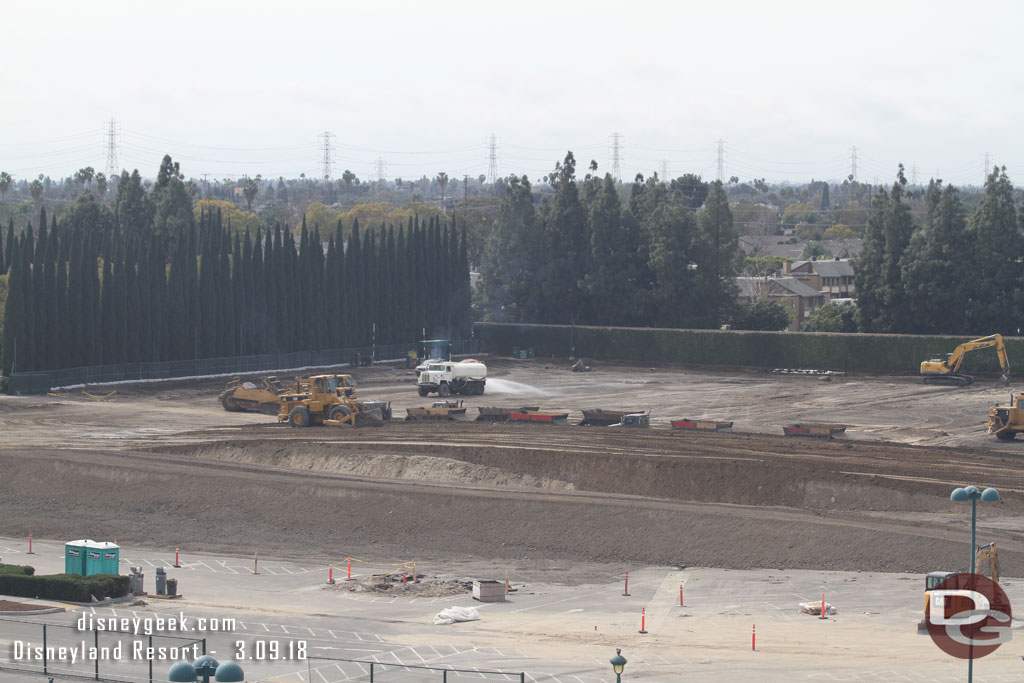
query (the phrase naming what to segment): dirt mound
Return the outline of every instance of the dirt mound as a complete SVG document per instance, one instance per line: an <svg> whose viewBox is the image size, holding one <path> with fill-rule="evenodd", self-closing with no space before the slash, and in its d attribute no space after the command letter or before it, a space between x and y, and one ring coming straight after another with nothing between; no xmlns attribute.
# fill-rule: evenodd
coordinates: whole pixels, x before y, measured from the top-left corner
<svg viewBox="0 0 1024 683"><path fill-rule="evenodd" d="M414 582L410 570L403 585L401 573L382 576L375 576L357 581L340 581L332 585L324 585L325 590L363 593L386 594L401 597L447 597L472 593L473 579L464 579L418 576Z"/></svg>

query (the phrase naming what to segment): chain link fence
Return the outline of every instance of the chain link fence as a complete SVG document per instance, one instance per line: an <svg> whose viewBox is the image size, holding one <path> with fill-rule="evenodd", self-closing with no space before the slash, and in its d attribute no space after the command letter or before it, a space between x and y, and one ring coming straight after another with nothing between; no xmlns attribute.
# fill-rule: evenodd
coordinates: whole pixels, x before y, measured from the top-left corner
<svg viewBox="0 0 1024 683"><path fill-rule="evenodd" d="M298 371L308 368L369 365L374 362L406 359L410 351L417 350L419 342L276 354L268 354L161 362L146 362L70 368L41 372L14 373L10 376L8 392L12 394L44 394L53 389L74 387L97 384L268 372ZM480 353L479 339L452 341L453 356Z"/></svg>
<svg viewBox="0 0 1024 683"><path fill-rule="evenodd" d="M308 680L323 683L338 683L354 681L370 683L420 683L431 681L438 683L452 683L469 679L480 681L500 681L525 683L525 672L507 672L470 669L443 668L324 657L311 657L307 660L308 668Z"/></svg>
<svg viewBox="0 0 1024 683"><path fill-rule="evenodd" d="M0 619L0 641L6 644L0 651L0 669L46 676L112 681L167 681L167 669L176 661L193 660L206 653L206 640L180 636L136 634L116 631L80 630L76 627L10 619Z"/></svg>

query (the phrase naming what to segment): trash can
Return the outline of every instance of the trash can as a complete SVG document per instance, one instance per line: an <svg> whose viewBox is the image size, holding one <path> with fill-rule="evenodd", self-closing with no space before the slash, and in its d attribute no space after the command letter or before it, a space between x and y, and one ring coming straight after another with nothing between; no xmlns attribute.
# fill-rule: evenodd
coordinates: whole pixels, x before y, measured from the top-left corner
<svg viewBox="0 0 1024 683"><path fill-rule="evenodd" d="M145 595L144 582L144 575L141 567L130 567L129 582L129 590L134 595Z"/></svg>
<svg viewBox="0 0 1024 683"><path fill-rule="evenodd" d="M166 571L164 567L156 567L156 595L167 595L167 588L166 584L167 582Z"/></svg>
<svg viewBox="0 0 1024 683"><path fill-rule="evenodd" d="M167 595L172 596L177 596L177 579L171 578L167 578L166 583Z"/></svg>

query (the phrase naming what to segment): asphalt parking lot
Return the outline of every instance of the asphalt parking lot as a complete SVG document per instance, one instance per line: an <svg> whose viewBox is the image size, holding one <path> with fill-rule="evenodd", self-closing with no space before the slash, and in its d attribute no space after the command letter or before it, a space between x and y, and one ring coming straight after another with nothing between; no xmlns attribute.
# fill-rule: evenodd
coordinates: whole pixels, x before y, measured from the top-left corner
<svg viewBox="0 0 1024 683"><path fill-rule="evenodd" d="M603 582L570 586L560 582L557 568L547 582L524 583L509 577L514 591L504 603L478 603L469 596L423 597L345 591L345 567L335 567L336 586L327 587L328 567L260 557L257 576L252 557L181 554L181 568L173 569L174 550L128 546L122 548L122 574L131 566L142 566L150 592L156 566L168 567L168 575L178 579L183 599L171 600L146 599L147 605L69 606L66 613L21 617L5 616L0 623L3 663L12 665L13 640L38 640L42 623L49 624L49 646L94 640L93 631L74 628L80 619L120 618L140 620L183 615L188 628L195 629L201 620L230 630L156 632L156 646L204 638L208 652L222 661L239 660L249 681L368 681L371 661L378 681L439 680L443 674L409 666L456 669L448 677L514 681L522 671L530 681L593 683L614 681L608 661L618 647L628 660L626 680L661 681L699 680L762 681L918 681L923 683L963 680L966 662L948 657L915 628L921 612L923 581L919 575L836 572L650 567L629 567L629 596L625 596L625 570ZM31 562L42 573L61 572L64 559L59 541L35 541L35 555L28 557L23 539L0 539L0 553L7 563ZM1024 681L1024 670L1015 640L975 664L975 681ZM148 663L125 656L122 664L100 662L104 676L117 674L124 680L148 680ZM431 619L448 606L476 607L481 620L438 626ZM819 601L823 595L838 611L825 620L798 611L798 603ZM93 662L52 664L49 672L59 681L63 673L92 674ZM354 563L353 578L394 571L393 566ZM1004 578L1002 585L1014 602L1022 596L1021 581ZM172 661L154 661L154 680L163 680ZM431 578L444 577L443 567L417 568ZM25 674L3 670L0 680L25 680ZM102 632L103 644L121 639ZM131 637L124 637L124 651L132 651Z"/></svg>

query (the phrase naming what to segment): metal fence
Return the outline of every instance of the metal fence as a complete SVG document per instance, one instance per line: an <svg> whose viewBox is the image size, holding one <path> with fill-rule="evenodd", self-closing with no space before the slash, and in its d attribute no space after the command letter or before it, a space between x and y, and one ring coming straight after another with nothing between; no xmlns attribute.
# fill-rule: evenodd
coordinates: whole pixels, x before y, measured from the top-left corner
<svg viewBox="0 0 1024 683"><path fill-rule="evenodd" d="M80 630L76 627L0 618L0 642L8 643L0 652L0 669L49 676L111 681L166 681L168 667L176 661L195 659L206 653L206 640L178 636L137 634L115 631Z"/></svg>
<svg viewBox="0 0 1024 683"><path fill-rule="evenodd" d="M63 369L41 372L13 373L9 381L9 394L43 394L51 389L82 385L237 374L347 365L352 366L367 365L376 361L404 359L410 351L417 349L418 341L409 343L275 354L268 354L175 361L104 365ZM480 342L476 339L452 341L452 355L462 355L480 353Z"/></svg>
<svg viewBox="0 0 1024 683"><path fill-rule="evenodd" d="M525 683L525 672L507 672L470 669L443 668L324 657L312 657L307 660L308 668L308 680L323 683L339 683L353 681L364 681L368 683L421 683L425 681L433 681L444 683L459 681L467 678L486 681L505 681Z"/></svg>

